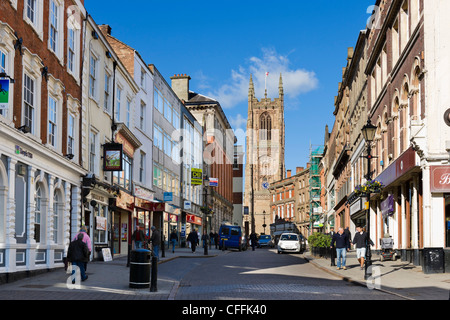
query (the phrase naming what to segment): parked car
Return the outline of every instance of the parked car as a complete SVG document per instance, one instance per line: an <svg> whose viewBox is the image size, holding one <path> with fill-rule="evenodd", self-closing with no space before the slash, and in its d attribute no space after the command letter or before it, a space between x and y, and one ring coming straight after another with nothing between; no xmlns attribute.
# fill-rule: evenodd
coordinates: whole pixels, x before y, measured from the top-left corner
<svg viewBox="0 0 450 320"><path fill-rule="evenodd" d="M272 239L273 238L269 235L261 235L259 239L259 246L258 246L259 248L263 247L267 247L269 246Z"/></svg>
<svg viewBox="0 0 450 320"><path fill-rule="evenodd" d="M295 233L283 233L280 237L280 238L277 245L277 250L279 254L284 252L303 253L305 249L304 245L303 236Z"/></svg>
<svg viewBox="0 0 450 320"><path fill-rule="evenodd" d="M224 249L230 248L234 248L240 251L247 249L247 242L245 236L242 231L240 226L230 225L225 224L220 227L219 232L219 238L220 236L219 245L219 249L223 249L221 248L224 247Z"/></svg>

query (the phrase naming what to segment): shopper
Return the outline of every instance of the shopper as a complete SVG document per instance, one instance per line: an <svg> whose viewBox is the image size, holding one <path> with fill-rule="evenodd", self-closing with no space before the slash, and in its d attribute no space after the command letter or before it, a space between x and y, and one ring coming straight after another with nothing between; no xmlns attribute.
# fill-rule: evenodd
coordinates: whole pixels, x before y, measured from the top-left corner
<svg viewBox="0 0 450 320"><path fill-rule="evenodd" d="M203 248L208 245L209 237L206 231L205 230L202 236L202 240Z"/></svg>
<svg viewBox="0 0 450 320"><path fill-rule="evenodd" d="M143 247L143 243L145 240L145 234L142 228L138 225L137 224L136 229L132 235L132 241L134 241L134 245L135 249L142 249Z"/></svg>
<svg viewBox="0 0 450 320"><path fill-rule="evenodd" d="M75 266L79 268L82 282L88 279L88 277L85 272L85 264L89 257L89 253L87 245L83 241L83 234L81 233L77 235L77 239L71 242L68 249L67 257L68 261L72 263L72 277L73 277L72 281L73 285L75 283L75 279L74 275L76 270L73 266Z"/></svg>
<svg viewBox="0 0 450 320"><path fill-rule="evenodd" d="M353 242L356 248L357 259L360 264L361 271L362 269L363 271L365 261L367 244L368 245L374 245L367 232L364 231L361 226L357 226L357 231L354 237Z"/></svg>
<svg viewBox="0 0 450 320"><path fill-rule="evenodd" d="M159 249L161 242L161 237L160 232L155 228L157 227L153 226L151 228L152 234L150 238L150 241L152 245L153 255L157 257L159 261Z"/></svg>
<svg viewBox="0 0 450 320"><path fill-rule="evenodd" d="M197 244L199 240L198 238L198 234L195 229L191 231L188 236L187 241L189 241L191 244L192 253L195 253Z"/></svg>
<svg viewBox="0 0 450 320"><path fill-rule="evenodd" d="M331 247L331 262L331 266L336 266L336 263L335 263L337 252L336 254L336 249L335 247ZM331 228L329 235L331 238L332 240L335 234L334 228Z"/></svg>
<svg viewBox="0 0 450 320"><path fill-rule="evenodd" d="M254 233L251 233L250 238L252 249L252 251L255 251L255 248L257 244L257 237L256 233L252 232Z"/></svg>
<svg viewBox="0 0 450 320"><path fill-rule="evenodd" d="M331 249L336 248L337 256L337 270L343 269L346 270L346 255L347 251L349 248L349 241L347 237L346 233L344 233L344 228L340 227L337 233L333 236L331 244Z"/></svg>
<svg viewBox="0 0 450 320"><path fill-rule="evenodd" d="M172 252L174 253L176 242L178 241L178 237L175 229L173 229L170 235L169 241L170 240L172 244Z"/></svg>
<svg viewBox="0 0 450 320"><path fill-rule="evenodd" d="M92 250L92 245L91 240L88 234L87 233L87 229L85 225L83 225L80 229L80 230L74 237L72 241L78 240L77 239L79 234L82 234L83 236L83 237L82 241L87 245L89 253L89 257L88 258L84 264L85 271L87 271L87 266Z"/></svg>

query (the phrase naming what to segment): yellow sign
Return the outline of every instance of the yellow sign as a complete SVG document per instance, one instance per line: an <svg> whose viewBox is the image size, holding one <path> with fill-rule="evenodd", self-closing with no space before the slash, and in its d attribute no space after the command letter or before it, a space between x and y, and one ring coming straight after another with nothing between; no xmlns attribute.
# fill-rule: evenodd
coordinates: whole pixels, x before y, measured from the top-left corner
<svg viewBox="0 0 450 320"><path fill-rule="evenodd" d="M365 202L364 204L365 210L368 210L369 208L369 202Z"/></svg>
<svg viewBox="0 0 450 320"><path fill-rule="evenodd" d="M202 169L191 168L191 185L202 185L203 180Z"/></svg>

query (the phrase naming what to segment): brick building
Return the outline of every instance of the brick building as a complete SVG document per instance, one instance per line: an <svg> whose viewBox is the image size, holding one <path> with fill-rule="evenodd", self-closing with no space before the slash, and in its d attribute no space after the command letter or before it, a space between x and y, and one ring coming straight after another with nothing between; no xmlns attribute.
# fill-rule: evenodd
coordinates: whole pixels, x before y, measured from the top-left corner
<svg viewBox="0 0 450 320"><path fill-rule="evenodd" d="M0 113L0 272L10 280L23 274L62 266L66 248L69 244L71 232L79 227L71 218L80 216L81 204L81 191L80 178L87 172L81 168L80 147L81 102L82 28L82 18L85 14L83 2L76 0L32 0L26 1L8 0L0 2L0 79L2 86L9 94L9 100L2 105Z"/></svg>
<svg viewBox="0 0 450 320"><path fill-rule="evenodd" d="M302 167L296 167L296 175L292 175L292 170L287 170L286 178L272 183L269 188L270 196L270 212L267 212L267 216L263 215L267 222L266 223L271 225L271 230L275 230L275 225L290 223L290 225L295 226L295 231L307 236L310 228L310 187L309 164L306 169ZM261 218L256 221L260 222ZM268 230L265 231L268 235Z"/></svg>

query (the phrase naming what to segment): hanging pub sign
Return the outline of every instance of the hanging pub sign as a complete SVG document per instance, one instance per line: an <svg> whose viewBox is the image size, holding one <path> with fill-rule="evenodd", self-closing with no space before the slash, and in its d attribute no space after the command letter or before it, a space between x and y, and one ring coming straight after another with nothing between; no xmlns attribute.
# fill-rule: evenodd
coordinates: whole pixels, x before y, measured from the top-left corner
<svg viewBox="0 0 450 320"><path fill-rule="evenodd" d="M122 144L112 143L108 143L104 145L103 144L104 149L103 160L103 171L108 172L123 171L122 163L123 155L123 146Z"/></svg>
<svg viewBox="0 0 450 320"><path fill-rule="evenodd" d="M0 110L3 110L8 109L9 101L9 86L10 82L9 79L0 79Z"/></svg>

